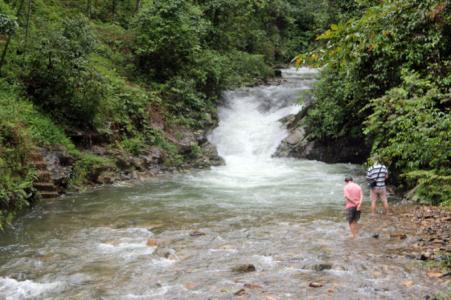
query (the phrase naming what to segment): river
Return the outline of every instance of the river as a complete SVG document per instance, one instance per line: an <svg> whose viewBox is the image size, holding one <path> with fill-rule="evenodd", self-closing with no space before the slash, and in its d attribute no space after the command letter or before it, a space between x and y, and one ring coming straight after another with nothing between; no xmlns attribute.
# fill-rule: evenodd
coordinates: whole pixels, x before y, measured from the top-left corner
<svg viewBox="0 0 451 300"><path fill-rule="evenodd" d="M308 69L288 69L283 71L284 81L280 84L242 89L225 93L224 106L219 108L219 125L209 137L227 164L208 170L156 177L137 184L121 183L89 192L40 203L20 218L0 236L0 296L6 299L231 299L235 297L246 299L411 299L427 295L434 287L434 283L409 259L400 254L404 241L388 239L388 232L396 226L396 217L368 217L368 196L362 220L363 227L359 237L352 241L343 213L343 177L348 174L354 176L356 181L363 184L363 171L360 166L348 164L329 164L313 161L271 157L280 142L288 134L278 120L301 109L298 104L299 92L311 88L316 71ZM243 273L234 269L242 264L252 264L256 271ZM316 288L308 287L312 281L323 286ZM375 232L381 236L377 239L372 237Z"/></svg>

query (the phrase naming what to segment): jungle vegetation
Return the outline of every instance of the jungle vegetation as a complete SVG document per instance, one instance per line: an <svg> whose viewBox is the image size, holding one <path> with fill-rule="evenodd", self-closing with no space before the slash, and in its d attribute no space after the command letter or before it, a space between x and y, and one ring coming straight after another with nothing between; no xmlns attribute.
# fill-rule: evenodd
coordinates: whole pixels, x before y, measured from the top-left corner
<svg viewBox="0 0 451 300"><path fill-rule="evenodd" d="M450 37L450 5L448 1L432 0L343 1L321 0L165 0L0 0L0 224L10 221L16 212L28 205L36 172L28 159L35 147L64 147L76 160L72 182L78 185L86 183L89 170L98 166L115 164L115 157L103 157L93 154L76 140L75 136L101 136L110 148L135 154L150 146L157 146L165 152L165 164L177 167L185 159L161 129L152 125L152 113L156 111L174 128L182 126L193 130L211 127L220 93L225 89L254 84L272 76L274 66L289 63L298 53L297 64L323 65L321 78L315 91L317 102L307 118L312 139L332 139L342 136L356 137L387 161L393 170L395 182L405 189L415 188L416 199L436 203L450 198L449 150Z"/></svg>
<svg viewBox="0 0 451 300"><path fill-rule="evenodd" d="M315 90L316 102L308 114L307 121L311 138L322 140L333 140L343 137L352 137L371 149L370 163L376 157L389 166L392 174L391 183L404 191L410 190L409 196L418 201L449 206L451 197L451 174L450 170L451 141L450 118L451 80L451 5L450 1L430 0L392 0L388 1L360 1L360 7L355 7L354 14L348 14L317 37L321 45L296 57L298 65L306 63L323 67L320 81Z"/></svg>
<svg viewBox="0 0 451 300"><path fill-rule="evenodd" d="M91 153L76 140L75 136L99 136L108 142L110 148L135 154L150 146L160 147L165 154L165 165L179 166L185 159L161 129L152 125L152 112L158 112L168 126L201 129L212 125L218 98L224 89L253 84L273 75L273 65L287 63L300 51L306 50L318 33L325 29L335 15L328 1L283 0L196 0L86 0L80 1L58 0L0 0L0 224L12 218L15 212L28 205L28 201L36 175L29 158L35 146L51 148L56 145L64 147L76 160L72 183L79 185L85 183L90 169L107 164L114 164L114 157L101 157Z"/></svg>

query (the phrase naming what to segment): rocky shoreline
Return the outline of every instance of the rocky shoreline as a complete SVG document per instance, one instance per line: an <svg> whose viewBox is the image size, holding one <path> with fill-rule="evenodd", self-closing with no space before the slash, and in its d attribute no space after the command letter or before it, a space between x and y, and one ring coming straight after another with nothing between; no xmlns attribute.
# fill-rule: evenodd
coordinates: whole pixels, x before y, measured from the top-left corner
<svg viewBox="0 0 451 300"><path fill-rule="evenodd" d="M435 261L444 263L451 272L451 263L449 260L451 257L451 247L450 243L451 235L451 210L434 206L429 206L415 205L411 210L404 213L399 216L401 222L404 222L412 226L410 233L414 235L409 244L411 248L406 255L411 258L423 261ZM442 275L450 276L451 274L449 273ZM399 238L405 238L401 234Z"/></svg>
<svg viewBox="0 0 451 300"><path fill-rule="evenodd" d="M428 277L447 282L449 281L451 274L451 247L450 243L451 233L451 210L441 207L417 204L405 200L398 203L394 203L389 214L385 215L368 216L368 221L362 224L363 228L362 232L369 231L372 239L379 240L387 245L388 252L384 254L390 256L393 255L398 256L400 255L419 263L418 267L423 269ZM408 286L409 282L404 285Z"/></svg>
<svg viewBox="0 0 451 300"><path fill-rule="evenodd" d="M62 146L42 147L36 149L37 154L45 164L46 173L50 173L48 184L55 185L55 190L60 196L69 193L75 193L119 182L136 180L140 181L150 177L196 169L205 169L215 166L223 165L224 161L218 154L216 147L208 141L208 135L217 125L218 120L216 115L210 117L204 129L194 130L184 127L172 127L167 125L160 111L152 111L151 116L151 126L162 132L167 140L175 146L179 155L184 159L183 163L175 166L166 164L167 154L160 146L150 146L136 155L129 153L117 148L110 147L109 138L96 134L91 134L76 132L69 134L73 140L83 152L101 157L111 158L115 163L108 165L104 165L92 168L87 175L88 182L82 186L72 185L71 180L77 159ZM281 76L280 70L275 70L274 77L256 83L247 87L252 87L260 85L281 85L284 80ZM31 197L40 197L34 192Z"/></svg>
<svg viewBox="0 0 451 300"><path fill-rule="evenodd" d="M45 172L48 178L46 181L49 185L53 185L58 195L63 195L67 193L75 193L90 189L125 181L142 180L150 177L192 169L203 169L221 165L225 162L218 154L215 146L207 140L208 130L195 132L183 129L183 138L170 140L177 148L178 154L183 157L183 162L175 166L166 164L167 153L158 146L150 146L138 154L132 154L116 148L112 148L107 144L97 144L82 150L84 154L90 154L111 160L112 163L91 167L86 175L87 182L82 185L76 185L71 182L76 167L77 159L61 146L57 146L46 148L36 148L34 156L41 157L39 164L45 163L43 167L38 168L38 177L40 172ZM35 185L35 190L31 197L38 198L46 193L39 190L38 186L43 184L42 180L37 179L39 183Z"/></svg>
<svg viewBox="0 0 451 300"><path fill-rule="evenodd" d="M360 164L366 161L369 154L369 148L363 140L352 139L344 137L326 141L318 140L311 137L305 124L305 118L308 112L314 104L313 98L308 97L304 103L301 111L295 115L289 116L279 121L289 130L289 135L281 142L274 155L276 157L289 157L301 159L306 159L317 160L329 163L356 163Z"/></svg>

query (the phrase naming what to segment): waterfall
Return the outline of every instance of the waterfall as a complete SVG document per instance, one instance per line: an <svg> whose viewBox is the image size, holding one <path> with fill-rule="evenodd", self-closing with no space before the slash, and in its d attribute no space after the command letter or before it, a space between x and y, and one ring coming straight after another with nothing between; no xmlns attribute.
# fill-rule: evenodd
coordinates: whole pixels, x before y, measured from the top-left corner
<svg viewBox="0 0 451 300"><path fill-rule="evenodd" d="M216 145L219 155L225 159L226 166L221 168L223 175L238 176L261 176L266 177L279 176L283 173L289 172L293 170L280 163L281 159L276 159L271 157L282 140L287 136L288 132L279 120L289 115L298 113L302 107L299 103L300 94L302 90L310 89L316 70L305 68L298 69L293 68L282 71L282 79L280 85L261 86L228 92L224 94L224 106L219 108L219 125L212 133L209 138L212 143Z"/></svg>

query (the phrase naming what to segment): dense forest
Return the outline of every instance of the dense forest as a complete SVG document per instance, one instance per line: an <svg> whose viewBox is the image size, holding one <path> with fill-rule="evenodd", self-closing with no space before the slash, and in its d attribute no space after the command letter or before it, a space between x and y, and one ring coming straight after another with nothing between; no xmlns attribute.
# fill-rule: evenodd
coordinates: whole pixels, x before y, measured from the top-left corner
<svg viewBox="0 0 451 300"><path fill-rule="evenodd" d="M305 52L297 56L297 64L307 63L324 67L320 81L315 91L316 101L314 107L310 110L306 121L312 139L335 140L343 138L356 140L371 150L370 162L376 157L390 167L392 174L391 182L402 191L409 191L408 196L418 201L449 206L451 197L451 175L450 168L451 142L450 138L451 56L451 5L449 1L419 0L411 1L393 0L389 1L370 1L359 8L352 10L353 14L332 25L316 39L325 43L310 52Z"/></svg>
<svg viewBox="0 0 451 300"><path fill-rule="evenodd" d="M437 203L450 198L449 156L451 147L449 138L450 56L450 3L437 0L393 1L223 0L204 1L178 0L165 1L151 0L0 0L0 223L11 220L15 212L28 205L37 175L29 157L36 147L63 147L75 161L67 186L80 186L89 183L90 173L102 168L118 169L118 157L124 154L137 155L157 146L163 153L161 162L168 167L176 167L201 154L202 148L192 143L188 152L177 145L183 131L204 130L215 125L217 106L222 90L262 82L274 75L273 66L290 63L296 56L296 63L323 66L321 78L315 90L316 101L308 116L309 138L333 140L343 136L359 139L393 169L395 183L405 190L415 188L416 199ZM103 156L91 150L97 143L108 149Z"/></svg>
<svg viewBox="0 0 451 300"><path fill-rule="evenodd" d="M118 168L118 157L128 154L138 155L151 147L158 147L162 152L162 165L177 167L193 157L201 155L202 148L193 143L187 151L177 144L184 132L200 130L213 126L216 118L216 105L222 91L228 88L255 84L273 75L272 66L279 63L288 63L299 51L305 51L314 39L333 19L337 8L326 1L313 2L304 0L278 1L221 0L209 1L89 0L83 1L49 0L0 0L0 45L1 51L0 78L0 220L10 220L16 212L28 204L38 174L30 160L35 147L65 149L74 163L67 186L80 186L89 183L92 173L107 168L114 170ZM91 150L97 143L109 149L100 155Z"/></svg>

